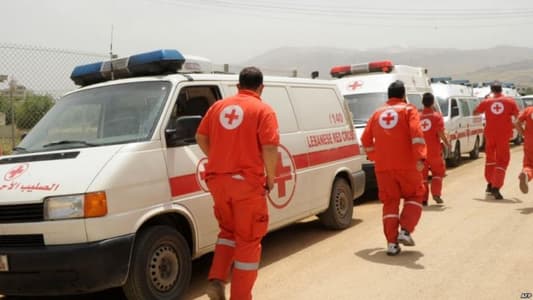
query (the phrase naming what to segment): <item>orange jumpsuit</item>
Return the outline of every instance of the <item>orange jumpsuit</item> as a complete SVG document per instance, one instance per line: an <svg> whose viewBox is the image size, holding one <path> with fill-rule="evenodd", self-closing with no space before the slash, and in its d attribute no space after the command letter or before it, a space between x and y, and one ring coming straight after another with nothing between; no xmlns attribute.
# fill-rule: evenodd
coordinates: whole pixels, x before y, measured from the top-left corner
<svg viewBox="0 0 533 300"><path fill-rule="evenodd" d="M446 170L444 161L442 157L442 149L438 132L444 132L444 122L441 114L429 108L425 108L420 115L420 121L425 140L427 147L427 157L423 173L424 184L426 189L425 201L428 201L429 188L429 184L428 180L429 170L431 170L432 177L431 182L431 195L436 196L441 196L442 188L442 183Z"/></svg>
<svg viewBox="0 0 533 300"><path fill-rule="evenodd" d="M476 113L484 113L486 120L486 126L484 131L485 135L485 152L486 156L485 173L486 180L494 188L501 188L504 183L505 175L510 159L510 150L509 141L512 135L513 123L512 116L516 117L519 111L516 103L512 98L506 97L501 94L495 94L493 98L489 98L482 100L475 110Z"/></svg>
<svg viewBox="0 0 533 300"><path fill-rule="evenodd" d="M369 159L374 161L378 186L379 197L383 204L383 224L385 237L389 243L396 243L397 239L399 226L408 231L413 232L421 216L423 199L425 191L421 172L416 170L417 160L426 160L426 147L423 134L420 126L419 117L416 107L405 103L402 99L390 98L386 104L374 112L367 125L361 139ZM399 213L400 199L404 197L404 204L401 214Z"/></svg>
<svg viewBox="0 0 533 300"><path fill-rule="evenodd" d="M522 172L524 172L527 176L528 181L531 181L533 178L533 107L528 107L523 110L520 114L518 118L521 121L525 123L524 138L524 144L523 148L524 152L523 163L523 168Z"/></svg>
<svg viewBox="0 0 533 300"><path fill-rule="evenodd" d="M208 162L206 166L206 181L214 199L214 212L220 228L214 256L208 278L227 281L233 264L231 292L231 300L252 300L252 289L257 276L261 253L261 240L267 231L269 218L266 201L264 164L261 149L262 145L279 145L279 133L276 115L270 106L262 102L258 94L248 90L240 90L238 94L215 103L208 111L200 124L197 132L209 138Z"/></svg>

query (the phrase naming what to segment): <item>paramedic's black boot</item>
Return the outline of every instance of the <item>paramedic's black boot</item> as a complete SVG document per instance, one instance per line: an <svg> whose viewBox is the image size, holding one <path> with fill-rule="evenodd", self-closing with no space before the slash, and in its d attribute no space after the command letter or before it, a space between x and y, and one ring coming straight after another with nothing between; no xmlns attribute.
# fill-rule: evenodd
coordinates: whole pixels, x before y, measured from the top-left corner
<svg viewBox="0 0 533 300"><path fill-rule="evenodd" d="M502 200L503 198L503 197L500 192L499 188L492 188L492 194L496 200Z"/></svg>
<svg viewBox="0 0 533 300"><path fill-rule="evenodd" d="M486 191L485 189L486 194L491 194L492 192L492 187L490 183L488 183L486 187Z"/></svg>

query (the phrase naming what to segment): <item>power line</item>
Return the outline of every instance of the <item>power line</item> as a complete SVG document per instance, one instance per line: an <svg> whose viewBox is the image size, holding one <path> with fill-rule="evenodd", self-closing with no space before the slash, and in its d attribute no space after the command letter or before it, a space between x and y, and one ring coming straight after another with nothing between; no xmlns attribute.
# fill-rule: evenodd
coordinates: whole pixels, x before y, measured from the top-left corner
<svg viewBox="0 0 533 300"><path fill-rule="evenodd" d="M428 19L437 17L441 18L460 19L467 17L471 19L516 18L525 18L533 16L533 9L449 9L384 9L362 8L354 8L346 7L341 8L317 6L297 6L292 4L272 3L255 3L225 0L197 0L193 2L185 0L168 0L165 2L200 7L209 8L213 8L217 7L222 8L252 11L270 10L286 14L343 16L352 17L375 18L413 18Z"/></svg>
<svg viewBox="0 0 533 300"><path fill-rule="evenodd" d="M317 18L318 22L324 23L359 26L374 27L394 27L428 29L462 28L466 29L508 27L533 24L533 9L523 11L524 15L520 18L516 16L511 18L507 15L503 14L498 17L494 15L490 17L484 16L457 16L458 20L451 17L455 10L448 10L449 19L436 15L427 15L427 13L436 10L418 10L418 12L426 14L420 18L403 15L403 10L385 10L384 12L395 15L377 15L363 14L357 15L353 13L351 15L352 10L347 10L342 13L324 12L320 12L317 10L306 11L314 8L308 8L304 9L285 6L281 11L281 6L260 4L266 8L260 10L257 4L250 4L228 5L227 1L222 2L218 0L198 0L193 2L185 0L146 0L144 1L164 3L171 5L176 5L219 12L223 10L234 13L245 13L245 16L252 16L265 17L269 20L275 20L299 22L307 22L310 20L304 19L298 19L294 17L306 18L307 17ZM497 9L489 10L482 10L486 12L499 13ZM235 4L240 2L229 1L229 4Z"/></svg>

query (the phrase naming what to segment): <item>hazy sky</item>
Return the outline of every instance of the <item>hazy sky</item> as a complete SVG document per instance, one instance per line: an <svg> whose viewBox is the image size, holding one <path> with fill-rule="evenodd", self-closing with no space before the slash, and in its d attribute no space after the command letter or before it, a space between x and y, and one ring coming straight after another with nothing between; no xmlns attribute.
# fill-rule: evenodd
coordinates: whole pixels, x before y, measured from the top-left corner
<svg viewBox="0 0 533 300"><path fill-rule="evenodd" d="M444 1L426 0L382 0L368 1L346 0L274 0L270 1L240 0L1 0L0 7L2 13L0 19L0 42L64 49L103 54L108 54L113 26L113 51L121 56L163 48L177 49L186 54L208 57L216 63L237 63L261 54L268 50L286 46L313 46L349 49L366 49L396 46L416 48L458 48L463 49L484 48L500 45L533 47L533 0L448 0Z"/></svg>

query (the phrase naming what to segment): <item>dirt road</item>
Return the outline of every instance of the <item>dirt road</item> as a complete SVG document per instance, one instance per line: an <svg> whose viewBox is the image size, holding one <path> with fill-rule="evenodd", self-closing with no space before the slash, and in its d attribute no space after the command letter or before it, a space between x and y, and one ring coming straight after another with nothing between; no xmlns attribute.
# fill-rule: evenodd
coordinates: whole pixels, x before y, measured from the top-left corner
<svg viewBox="0 0 533 300"><path fill-rule="evenodd" d="M316 300L389 299L518 299L530 297L533 292L533 194L524 195L519 192L517 176L521 166L522 147L514 147L512 151L512 160L507 173L506 184L502 190L505 200L494 200L485 198L485 182L483 176L484 157L474 161L467 160L459 167L448 170L444 185L444 195L445 205L439 206L430 201L430 206L425 208L419 225L413 236L417 244L415 247L403 247L400 256L388 257L385 253L385 240L382 232L381 217L381 206L375 195L368 195L356 205L352 227L343 231L329 231L324 229L314 217L267 235L264 241L262 265L254 291L254 300ZM211 257L207 256L194 262L192 284L185 300L206 300L204 290ZM116 290L97 294L45 299L122 299Z"/></svg>
<svg viewBox="0 0 533 300"><path fill-rule="evenodd" d="M262 266L254 291L254 299L260 300L359 299L519 299L533 293L533 194L524 195L519 192L517 176L521 166L522 147L514 147L512 151L512 161L507 173L506 184L502 190L505 200L490 200L485 197L485 182L483 177L484 157L474 161L466 160L460 167L448 170L444 185L444 206L438 206L430 201L430 206L426 207L418 227L413 236L417 244L415 247L403 247L400 256L388 257L385 253L385 240L382 232L380 203L372 199L367 199L355 207L353 227L339 232L324 230L314 218L270 234L265 240ZM192 288L186 299L208 299L203 293L209 261L205 260L205 267L195 273Z"/></svg>

